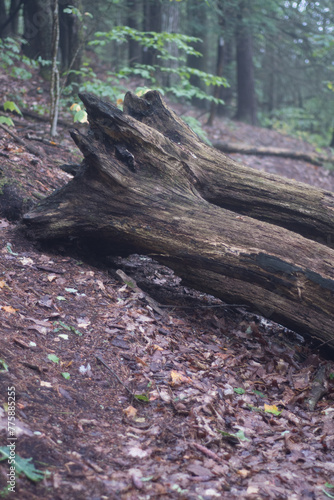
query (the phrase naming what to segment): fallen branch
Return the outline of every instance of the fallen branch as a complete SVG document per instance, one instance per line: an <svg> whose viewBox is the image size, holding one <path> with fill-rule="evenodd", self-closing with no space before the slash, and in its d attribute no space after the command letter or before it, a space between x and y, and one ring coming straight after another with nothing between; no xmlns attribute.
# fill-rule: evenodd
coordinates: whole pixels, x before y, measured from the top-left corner
<svg viewBox="0 0 334 500"><path fill-rule="evenodd" d="M255 147L247 144L239 143L235 143L215 142L212 146L225 153L238 153L247 155L274 156L305 161L319 166L328 163L334 163L334 157L321 155L314 153L309 153L298 151L294 151L282 148L266 147Z"/></svg>
<svg viewBox="0 0 334 500"><path fill-rule="evenodd" d="M19 144L23 146L28 152L42 158L45 156L43 152L33 146L31 146L28 144L16 134L3 124L0 124L0 127L8 134Z"/></svg>

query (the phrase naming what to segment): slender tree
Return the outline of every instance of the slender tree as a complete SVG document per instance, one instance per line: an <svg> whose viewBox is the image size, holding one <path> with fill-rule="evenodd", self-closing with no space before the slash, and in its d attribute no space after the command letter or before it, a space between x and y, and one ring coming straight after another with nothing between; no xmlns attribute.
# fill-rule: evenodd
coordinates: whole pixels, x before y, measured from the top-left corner
<svg viewBox="0 0 334 500"><path fill-rule="evenodd" d="M53 0L53 6L52 31L52 60L51 75L50 94L51 106L50 110L51 128L50 134L52 138L56 135L59 107L60 90L59 79L59 73L57 57L58 53L59 45L59 11L58 0Z"/></svg>

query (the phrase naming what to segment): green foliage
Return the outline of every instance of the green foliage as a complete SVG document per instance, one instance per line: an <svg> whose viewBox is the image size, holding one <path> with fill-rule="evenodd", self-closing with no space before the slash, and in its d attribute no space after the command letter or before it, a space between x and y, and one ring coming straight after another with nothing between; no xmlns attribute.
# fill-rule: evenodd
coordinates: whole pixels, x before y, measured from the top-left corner
<svg viewBox="0 0 334 500"><path fill-rule="evenodd" d="M8 366L6 362L4 360L0 359L0 373L3 373L8 371Z"/></svg>
<svg viewBox="0 0 334 500"><path fill-rule="evenodd" d="M195 50L191 44L200 41L198 38L182 34L162 32L163 33L153 32L142 32L126 26L116 26L108 32L96 32L95 35L96 39L88 43L91 46L104 46L111 41L115 41L119 44L127 43L130 39L136 41L142 46L148 49L155 49L158 53L158 58L162 60L168 60L177 59L171 55L168 44L173 43L181 53L180 59L185 60L185 55L201 56L201 53Z"/></svg>
<svg viewBox="0 0 334 500"><path fill-rule="evenodd" d="M326 489L322 488L322 491L326 497L333 499L334 499L334 495L333 495L325 490ZM334 484L329 483L325 483L325 488L329 489L333 489L334 488Z"/></svg>
<svg viewBox="0 0 334 500"><path fill-rule="evenodd" d="M4 116L0 116L0 123L1 123L8 126L14 126L14 123L10 117Z"/></svg>
<svg viewBox="0 0 334 500"><path fill-rule="evenodd" d="M30 79L32 75L28 68L37 68L40 61L34 61L25 56L21 52L21 44L27 43L21 38L16 39L9 37L4 39L0 39L0 67L7 71L12 77L24 80Z"/></svg>
<svg viewBox="0 0 334 500"><path fill-rule="evenodd" d="M321 104L322 96L307 100L303 108L297 107L289 107L278 109L273 111L270 117L260 114L260 122L262 126L272 128L282 133L294 136L320 147L325 147L329 144L331 128L332 118L329 107L326 108Z"/></svg>
<svg viewBox="0 0 334 500"><path fill-rule="evenodd" d="M48 357L49 360L56 364L60 363L59 362L59 358L56 355L52 354L49 354Z"/></svg>
<svg viewBox="0 0 334 500"><path fill-rule="evenodd" d="M4 104L4 109L5 111L10 110L8 111L14 112L22 116L22 114L20 110L16 104L12 101L6 101Z"/></svg>
<svg viewBox="0 0 334 500"><path fill-rule="evenodd" d="M67 86L63 91L63 95L62 104L66 107L73 102L73 94L76 94L80 92L87 92L92 93L101 98L106 98L113 102L115 102L122 97L127 90L124 84L126 79L125 75L114 73L110 71L106 71L105 76L103 80L100 79L89 65L88 63L84 63L80 70L71 70L66 74L73 74L79 77L83 82L79 84L75 82Z"/></svg>
<svg viewBox="0 0 334 500"><path fill-rule="evenodd" d="M188 124L191 129L195 132L200 139L207 144L213 146L208 138L206 133L202 128L200 121L195 118L191 116L181 116L182 120Z"/></svg>
<svg viewBox="0 0 334 500"><path fill-rule="evenodd" d="M6 111L14 112L22 116L22 114L19 108L14 101L6 101L3 106L5 112ZM10 117L6 116L0 116L0 123L4 124L10 127L10 126L14 126L14 122L13 121Z"/></svg>
<svg viewBox="0 0 334 500"><path fill-rule="evenodd" d="M70 110L72 114L74 123L75 122L78 122L83 123L87 122L87 114L85 110L81 108L81 105L76 103L75 103L71 105Z"/></svg>
<svg viewBox="0 0 334 500"><path fill-rule="evenodd" d="M170 33L142 32L126 26L117 26L108 32L99 32L95 33L95 39L88 44L91 46L103 48L112 42L117 42L118 45L126 43L130 40L137 42L148 50L155 50L157 64L151 65L136 64L133 66L125 66L112 76L113 80L118 80L132 75L139 76L145 80L151 88L161 90L161 88L167 93L171 94L178 98L184 98L189 100L195 97L200 99L211 100L222 104L222 100L214 98L191 83L191 78L195 76L207 86L228 86L226 79L186 66L188 56L200 57L201 53L194 49L193 45L201 40L198 38L182 34ZM167 86L162 84L163 79L163 75L172 76L176 77L174 84ZM172 54L171 46L177 49L177 57Z"/></svg>
<svg viewBox="0 0 334 500"><path fill-rule="evenodd" d="M49 473L36 469L32 462L32 458L25 459L20 456L16 454L15 459L15 470L18 475L24 474L27 478L34 482L41 481ZM0 449L1 456L0 461L8 460L10 456L10 452L8 446L2 446Z"/></svg>

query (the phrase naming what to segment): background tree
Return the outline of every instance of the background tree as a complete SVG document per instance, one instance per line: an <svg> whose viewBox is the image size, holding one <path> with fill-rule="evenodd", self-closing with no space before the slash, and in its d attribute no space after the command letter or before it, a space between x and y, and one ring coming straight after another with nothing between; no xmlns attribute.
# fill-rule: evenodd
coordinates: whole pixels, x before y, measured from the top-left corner
<svg viewBox="0 0 334 500"><path fill-rule="evenodd" d="M237 77L237 106L236 119L241 120L248 121L253 125L257 123L256 110L255 86L254 77L253 52L253 40L249 20L252 13L251 0L242 0L239 4L239 10L237 18L237 22L235 35L236 39L236 55Z"/></svg>
<svg viewBox="0 0 334 500"><path fill-rule="evenodd" d="M143 3L139 0L127 0L127 25L131 28L138 30L142 30L143 14ZM135 63L141 63L142 61L141 48L139 43L132 39L129 42L129 64L132 65Z"/></svg>
<svg viewBox="0 0 334 500"><path fill-rule="evenodd" d="M62 1L59 11L60 39L61 61L62 72L70 69L79 70L82 63L83 39L82 19L83 13L83 8L81 0L73 0L69 2Z"/></svg>
<svg viewBox="0 0 334 500"><path fill-rule="evenodd" d="M52 42L52 9L51 0L25 0L24 3L23 15L24 21L24 39L28 42L24 46L24 51L25 55L32 59L37 59L39 58L50 61L52 50L51 46Z"/></svg>
<svg viewBox="0 0 334 500"><path fill-rule="evenodd" d="M23 0L11 0L8 9L6 8L6 4L5 0L0 0L0 37L2 38L6 36L10 35L14 36L18 34L19 20L19 14L20 8L23 3Z"/></svg>
<svg viewBox="0 0 334 500"><path fill-rule="evenodd" d="M323 145L333 144L333 93L330 87L334 80L334 47L332 39L334 28L334 13L331 0L314 1L301 0L98 0L92 3L88 0L59 0L61 71L73 68L78 74L85 75L84 81L97 89L94 69L102 66L105 73L115 73L131 68L140 78L149 78L144 83L151 87L154 76L156 88L164 86L175 91L180 81L175 75L186 67L191 84L204 94L225 100L225 105L209 104L194 97L193 89L187 96L194 104L204 106L204 111L209 112L209 123L213 122L217 110L228 116L254 123L258 120L259 124L294 133ZM25 55L35 59L51 61L51 0L0 0L0 37L19 33L29 42L24 46ZM133 36L110 37L108 43L89 46L91 52L85 52L85 64L93 63L90 72L82 64L83 31L82 22L85 10L93 15L94 29L87 41L94 39L94 32L107 33L125 25ZM185 65L176 45L167 38L175 32L200 38L193 42L193 48L202 53L203 57L189 55ZM214 88L200 76L203 71L227 78L230 87ZM170 59L162 57L160 48L164 43ZM140 43L144 36L151 37L151 43ZM167 36L154 39L154 33L161 35L164 30ZM185 98L185 91L173 93ZM118 83L115 76L115 83L110 83L111 88ZM42 68L45 75L50 71Z"/></svg>

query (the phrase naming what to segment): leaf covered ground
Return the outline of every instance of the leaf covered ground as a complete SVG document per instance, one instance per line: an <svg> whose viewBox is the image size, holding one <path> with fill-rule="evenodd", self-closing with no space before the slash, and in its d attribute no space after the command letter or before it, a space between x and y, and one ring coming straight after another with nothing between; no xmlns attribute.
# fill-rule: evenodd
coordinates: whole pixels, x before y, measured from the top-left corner
<svg viewBox="0 0 334 500"><path fill-rule="evenodd" d="M15 387L15 420L17 471L15 493L9 492L8 498L53 500L92 499L285 499L289 500L334 498L334 363L298 335L247 311L242 305L226 305L212 297L185 288L169 269L160 266L147 257L136 255L127 259L113 258L108 264L68 253L66 249L37 247L25 238L15 221L36 201L72 178L59 169L60 164L80 161L80 156L68 137L68 128L62 124L56 143L49 143L47 123L26 116L15 118L15 134L39 151L35 155L0 128L0 310L1 326L0 361L0 488L4 496L8 478L9 411L8 387ZM334 175L321 168L287 159L234 156L255 168L266 169L334 191ZM211 139L247 139L247 143L306 148L310 146L275 132L222 120L206 130ZM1 75L1 103L26 84L25 100L32 106L47 106L46 86L36 78L24 84Z"/></svg>

